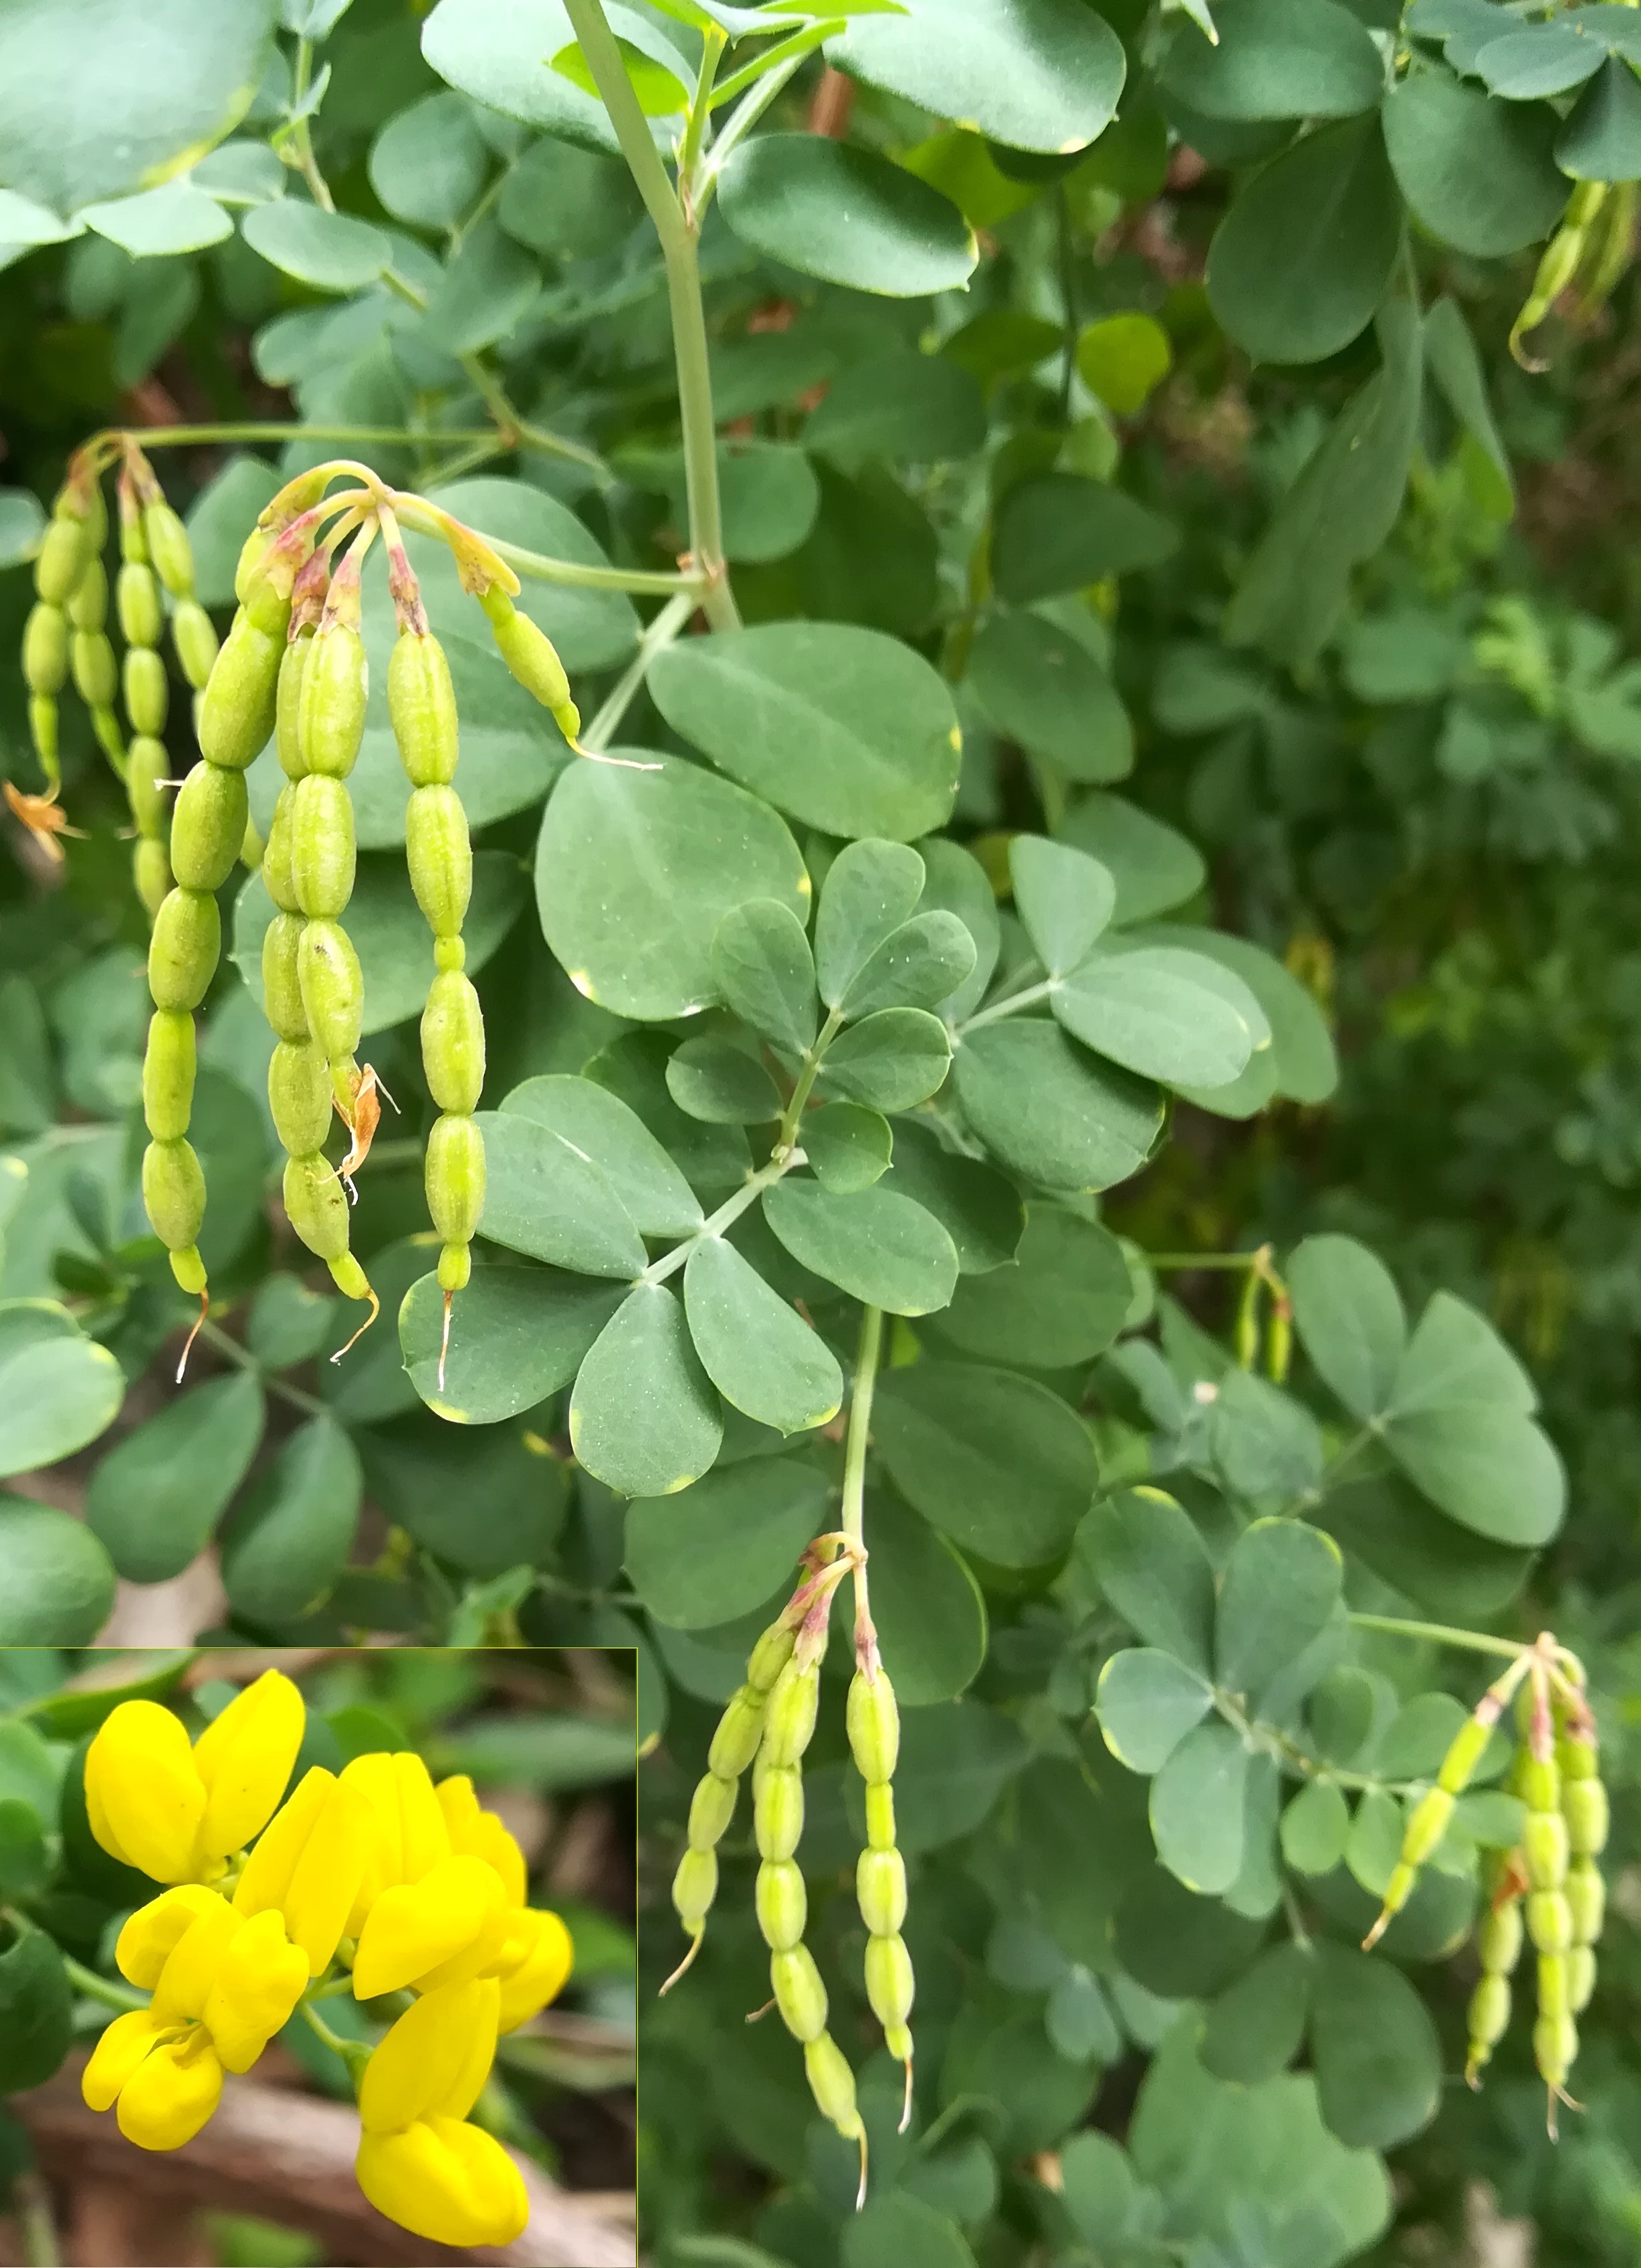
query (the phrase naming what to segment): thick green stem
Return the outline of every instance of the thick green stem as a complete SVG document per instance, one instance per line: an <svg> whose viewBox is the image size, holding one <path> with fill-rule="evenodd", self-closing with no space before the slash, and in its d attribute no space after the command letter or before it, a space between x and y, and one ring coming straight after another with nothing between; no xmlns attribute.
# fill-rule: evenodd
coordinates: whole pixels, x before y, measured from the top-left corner
<svg viewBox="0 0 1641 2268"><path fill-rule="evenodd" d="M714 630L735 629L740 621L729 585L724 554L715 424L711 402L709 356L697 254L696 224L666 172L599 0L565 0L566 11L661 245L667 278L678 382L692 561L705 579L702 605Z"/></svg>
<svg viewBox="0 0 1641 2268"><path fill-rule="evenodd" d="M694 605L702 585L699 577L667 571L647 571L591 565L542 555L491 536L482 537L489 548L522 576L564 586L622 592L636 595L669 596L688 592Z"/></svg>
<svg viewBox="0 0 1641 2268"><path fill-rule="evenodd" d="M1349 1616L1351 1626L1420 1639L1468 1651L1517 1660L1534 1650L1525 1644L1445 1625L1439 1625L1420 1621L1353 1612Z"/></svg>
<svg viewBox="0 0 1641 2268"><path fill-rule="evenodd" d="M650 1286L663 1282L681 1269L696 1246L722 1233L754 1204L762 1192L783 1177L794 1160L772 1160L758 1170L688 1238L651 1263L635 1283Z"/></svg>
<svg viewBox="0 0 1641 2268"><path fill-rule="evenodd" d="M870 1678L877 1674L878 1655L875 1629L871 1614L864 1530L864 1485L875 1381L881 1355L884 1316L880 1308L865 1306L851 1392L846 1442L842 1504L842 1528L854 1551L855 1646L857 1666Z"/></svg>
<svg viewBox="0 0 1641 2268"><path fill-rule="evenodd" d="M332 426L285 422L247 421L239 423L183 425L158 429L115 429L146 452L160 447L291 438L356 445L460 445L497 438L489 429L418 429L399 427Z"/></svg>
<svg viewBox="0 0 1641 2268"><path fill-rule="evenodd" d="M648 626L641 640L637 655L581 736L582 749L597 753L607 747L641 688L655 655L677 640L698 603L694 588L672 599Z"/></svg>
<svg viewBox="0 0 1641 2268"><path fill-rule="evenodd" d="M1056 990L1056 980L1046 979L1009 997L970 1018L958 1028L964 1035L1014 1014L1049 998Z"/></svg>
<svg viewBox="0 0 1641 2268"><path fill-rule="evenodd" d="M290 137L298 167L318 206L327 213L335 210L333 196L318 165L312 141L310 119L305 115L292 128ZM298 39L293 72L292 108L298 107L309 91L313 57L313 44L305 38Z"/></svg>

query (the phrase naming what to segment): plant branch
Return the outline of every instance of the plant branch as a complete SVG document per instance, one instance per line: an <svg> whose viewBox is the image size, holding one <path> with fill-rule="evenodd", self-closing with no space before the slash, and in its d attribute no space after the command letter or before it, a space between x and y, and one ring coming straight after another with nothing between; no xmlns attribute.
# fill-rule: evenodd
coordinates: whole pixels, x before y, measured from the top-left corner
<svg viewBox="0 0 1641 2268"><path fill-rule="evenodd" d="M79 1992L121 2013L146 2008L150 2004L148 1996L124 1984L105 1977L63 1953L60 1955L69 1979Z"/></svg>
<svg viewBox="0 0 1641 2268"><path fill-rule="evenodd" d="M319 166L313 145L309 117L302 116L292 126L289 137L299 169L318 207L329 213L335 210L333 195ZM310 85L313 57L313 44L305 38L298 39L292 83L292 108L299 108Z"/></svg>
<svg viewBox="0 0 1641 2268"><path fill-rule="evenodd" d="M655 655L676 640L699 602L694 587L673 597L646 628L634 659L582 735L581 747L595 754L607 747L642 685Z"/></svg>
<svg viewBox="0 0 1641 2268"><path fill-rule="evenodd" d="M1014 994L968 1019L958 1029L960 1035L964 1035L1010 1016L1049 997L1057 988L1057 980L1045 979Z"/></svg>
<svg viewBox="0 0 1641 2268"><path fill-rule="evenodd" d="M207 1317L199 1327L199 1337L237 1366L257 1374L267 1389L292 1406L310 1415L328 1415L327 1405L316 1396L275 1376L268 1375L249 1351Z"/></svg>
<svg viewBox="0 0 1641 2268"><path fill-rule="evenodd" d="M635 1280L635 1285L651 1285L662 1283L682 1268L695 1246L723 1234L764 1192L800 1160L802 1153L794 1152L784 1159L773 1159L756 1172L689 1236L652 1263Z"/></svg>
<svg viewBox="0 0 1641 2268"><path fill-rule="evenodd" d="M842 1506L842 1531L857 1547L864 1544L864 1480L875 1381L881 1354L884 1317L881 1309L867 1305L864 1309L852 1388L846 1441Z"/></svg>
<svg viewBox="0 0 1641 2268"><path fill-rule="evenodd" d="M1525 1644L1445 1625L1351 1611L1349 1619L1353 1627L1417 1638L1464 1650L1517 1660L1534 1650Z"/></svg>

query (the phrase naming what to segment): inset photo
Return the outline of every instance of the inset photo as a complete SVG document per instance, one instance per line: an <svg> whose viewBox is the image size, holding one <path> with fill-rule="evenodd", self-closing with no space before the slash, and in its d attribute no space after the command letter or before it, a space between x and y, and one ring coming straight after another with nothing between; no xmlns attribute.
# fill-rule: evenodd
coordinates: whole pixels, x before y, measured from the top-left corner
<svg viewBox="0 0 1641 2268"><path fill-rule="evenodd" d="M470 2260L567 2268L629 2268L635 2258L635 1654L629 1648L0 1649L0 2263L121 2268L327 2268Z"/></svg>

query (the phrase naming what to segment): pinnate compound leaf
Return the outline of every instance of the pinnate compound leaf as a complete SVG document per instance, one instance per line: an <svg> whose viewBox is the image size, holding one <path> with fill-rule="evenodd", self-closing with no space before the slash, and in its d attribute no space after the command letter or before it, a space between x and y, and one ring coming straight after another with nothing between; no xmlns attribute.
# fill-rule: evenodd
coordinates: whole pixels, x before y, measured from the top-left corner
<svg viewBox="0 0 1641 2268"><path fill-rule="evenodd" d="M1075 1038L1129 1071L1172 1085L1211 1088L1238 1078L1268 1030L1262 1010L1240 981L1205 957L1174 947L1117 945L1098 948L1056 984L1049 1001L1057 1020Z"/></svg>
<svg viewBox="0 0 1641 2268"><path fill-rule="evenodd" d="M493 1242L579 1273L628 1280L642 1272L647 1257L638 1230L610 1182L568 1138L517 1110L477 1114L485 1147L486 1188L480 1232Z"/></svg>
<svg viewBox="0 0 1641 2268"><path fill-rule="evenodd" d="M1535 1421L1502 1402L1454 1402L1392 1416L1384 1425L1383 1440L1399 1465L1423 1494L1461 1525L1497 1543L1534 1549L1549 1542L1561 1528L1566 1510L1566 1475L1562 1461Z"/></svg>
<svg viewBox="0 0 1641 2268"><path fill-rule="evenodd" d="M1269 1056L1272 1093L1312 1104L1328 1099L1338 1083L1337 1057L1328 1026L1314 998L1277 958L1247 940L1214 930L1159 923L1139 933L1142 941L1184 948L1216 961L1247 988L1263 1014L1270 1036ZM1226 1105L1216 1096L1214 1105L1224 1113Z"/></svg>
<svg viewBox="0 0 1641 2268"><path fill-rule="evenodd" d="M383 231L350 215L326 210L298 197L289 195L247 210L240 225L245 241L274 268L317 290L349 294L375 282L393 261L392 241Z"/></svg>
<svg viewBox="0 0 1641 2268"><path fill-rule="evenodd" d="M1084 852L1039 836L1022 835L1012 839L1008 851L1016 909L1040 961L1051 979L1064 976L1084 961L1108 924L1115 905L1115 886L1107 869Z"/></svg>
<svg viewBox="0 0 1641 2268"><path fill-rule="evenodd" d="M687 1488L713 1464L722 1440L723 1422L719 1402L693 1349L681 1302L666 1285L639 1285L629 1292L585 1358L576 1378L568 1416L571 1444L578 1462L618 1494L629 1497L671 1496Z"/></svg>
<svg viewBox="0 0 1641 2268"><path fill-rule="evenodd" d="M1098 1191L1130 1177L1145 1162L1162 1128L1162 1105L1157 1088L1094 1060L1050 1022L1019 1017L962 1035L953 1065L957 1097L972 1128L1005 1166L1047 1189Z"/></svg>
<svg viewBox="0 0 1641 2268"><path fill-rule="evenodd" d="M1216 1626L1217 1680L1222 1686L1255 1700L1327 1626L1339 1602L1343 1574L1342 1553L1330 1537L1300 1521L1270 1519L1257 1521L1237 1539L1222 1577Z"/></svg>
<svg viewBox="0 0 1641 2268"><path fill-rule="evenodd" d="M899 1123L894 1130L894 1152L887 1178L889 1187L917 1202L938 1220L953 1241L961 1273L979 1275L1006 1264L1017 1254L1026 1220L1019 1193L1006 1178L978 1160L947 1151L931 1129L914 1119Z"/></svg>
<svg viewBox="0 0 1641 2268"><path fill-rule="evenodd" d="M221 1559L224 1587L236 1613L253 1624L275 1624L308 1611L327 1594L348 1562L357 1530L363 1491L363 1474L357 1453L344 1428L326 1414L313 1418L291 1436L232 1514L223 1535Z"/></svg>
<svg viewBox="0 0 1641 2268"><path fill-rule="evenodd" d="M1346 1799L1335 1782L1315 1779L1302 1786L1287 1804L1282 1815L1280 1836L1283 1856L1290 1867L1305 1875L1320 1876L1329 1873L1342 1861L1351 1823Z"/></svg>
<svg viewBox="0 0 1641 2268"><path fill-rule="evenodd" d="M796 1584L800 1554L825 1521L828 1493L825 1474L798 1456L759 1457L714 1470L681 1493L632 1502L626 1514L626 1565L634 1587L654 1619L672 1629L710 1629L762 1606L789 1577Z"/></svg>
<svg viewBox="0 0 1641 2268"><path fill-rule="evenodd" d="M876 952L910 917L924 891L927 872L919 852L898 843L869 839L846 844L831 865L822 886L815 921L814 958L820 996L829 1008L839 1008L851 983Z"/></svg>
<svg viewBox="0 0 1641 2268"><path fill-rule="evenodd" d="M405 1367L420 1398L450 1424L481 1425L495 1425L534 1407L570 1382L587 1352L625 1296L622 1285L543 1268L497 1264L479 1267L453 1304L444 1390L438 1388L438 1366L445 1303L435 1274L424 1274L410 1286L401 1308L398 1329Z"/></svg>
<svg viewBox="0 0 1641 2268"><path fill-rule="evenodd" d="M1028 476L1010 488L997 508L992 547L993 573L998 594L1018 607L1118 575L1160 566L1178 549L1179 535L1172 522L1116 487L1077 475L1048 473Z"/></svg>
<svg viewBox="0 0 1641 2268"><path fill-rule="evenodd" d="M175 180L129 196L99 202L81 208L76 217L136 259L174 256L210 247L233 234L233 223L221 204L189 181Z"/></svg>
<svg viewBox="0 0 1641 2268"><path fill-rule="evenodd" d="M1353 1416L1365 1421L1388 1408L1409 1340L1401 1297L1388 1270L1368 1248L1350 1238L1328 1234L1307 1238L1293 1251L1285 1270L1299 1342L1320 1375Z"/></svg>
<svg viewBox="0 0 1641 2268"><path fill-rule="evenodd" d="M888 1006L849 1027L828 1049L819 1082L821 1092L887 1113L909 1109L936 1093L944 1083L951 1061L951 1042L945 1024L921 1008Z"/></svg>
<svg viewBox="0 0 1641 2268"><path fill-rule="evenodd" d="M954 913L932 909L917 913L882 941L852 978L839 1004L840 1012L851 1020L891 1008L932 1009L946 1002L971 976L977 963L975 942L962 920Z"/></svg>
<svg viewBox="0 0 1641 2268"><path fill-rule="evenodd" d="M1453 1403L1492 1403L1527 1417L1538 1407L1538 1395L1530 1376L1490 1323L1469 1304L1440 1289L1432 1295L1412 1335L1396 1372L1389 1398L1390 1413L1396 1418Z"/></svg>
<svg viewBox="0 0 1641 2268"><path fill-rule="evenodd" d="M974 1365L924 1361L881 1378L874 1406L874 1436L888 1473L905 1498L958 1545L1000 1565L1041 1565L1063 1553L1092 1498L1098 1476L1087 1431L1063 1402L1038 1382L1009 1372Z"/></svg>
<svg viewBox="0 0 1641 2268"><path fill-rule="evenodd" d="M720 1238L706 1236L694 1244L683 1272L684 1300L690 1333L704 1369L724 1398L747 1416L787 1435L823 1425L838 1412L843 1395L843 1375L831 1351L791 1305L779 1296L739 1251Z"/></svg>
<svg viewBox="0 0 1641 2268"><path fill-rule="evenodd" d="M614 130L601 102L565 76L548 68L549 59L573 40L573 29L559 0L439 0L422 27L422 50L428 63L450 85L501 114L594 151L618 150Z"/></svg>
<svg viewBox="0 0 1641 2268"><path fill-rule="evenodd" d="M1120 796L1096 791L1078 800L1057 831L1058 839L1095 858L1111 875L1116 893L1113 920L1121 925L1144 921L1193 897L1203 886L1207 871L1200 852L1186 837Z"/></svg>
<svg viewBox="0 0 1641 2268"><path fill-rule="evenodd" d="M656 658L647 682L667 721L733 778L802 822L835 836L909 840L944 824L955 796L960 741L950 693L932 666L906 644L874 630L841 622L772 623L677 643Z"/></svg>
<svg viewBox="0 0 1641 2268"><path fill-rule="evenodd" d="M504 1096L500 1109L544 1126L598 1167L644 1236L682 1237L698 1228L703 1217L701 1205L672 1157L636 1112L607 1087L590 1079L559 1074L528 1079Z"/></svg>
<svg viewBox="0 0 1641 2268"><path fill-rule="evenodd" d="M206 1545L221 1515L249 1468L261 1437L265 1411L262 1390L255 1376L242 1371L184 1392L114 1446L97 1464L87 1494L87 1521L122 1576L135 1582L156 1582L179 1574Z"/></svg>
<svg viewBox="0 0 1641 2268"><path fill-rule="evenodd" d="M1086 1520L1078 1544L1079 1557L1097 1580L1106 1597L1146 1646L1171 1654L1207 1679L1212 1673L1215 1587L1212 1565L1195 1525L1174 1499L1150 1486L1125 1490L1096 1506Z"/></svg>
<svg viewBox="0 0 1641 2268"><path fill-rule="evenodd" d="M1320 1432L1309 1412L1295 1399L1253 1373L1233 1367L1223 1376L1211 1410L1210 1432L1214 1458L1230 1490L1256 1503L1287 1503L1317 1486L1322 1472L1323 1451Z"/></svg>
<svg viewBox="0 0 1641 2268"><path fill-rule="evenodd" d="M70 2049L72 2035L72 2000L63 1958L54 1940L40 1929L12 1930L11 1943L0 1951L0 2094L9 2095L40 2086L57 2070Z"/></svg>
<svg viewBox="0 0 1641 2268"><path fill-rule="evenodd" d="M1217 1719L1198 1725L1175 1746L1152 1783L1148 1813L1159 1857L1187 1888L1203 1896L1228 1892L1241 1873L1245 1856L1247 1786L1251 1756L1239 1733Z"/></svg>
<svg viewBox="0 0 1641 2268"><path fill-rule="evenodd" d="M793 1259L853 1297L896 1314L926 1314L947 1305L957 1278L957 1255L952 1239L938 1219L913 1199L879 1183L851 1195L837 1195L813 1182L788 1178L765 1191L762 1205L768 1226Z"/></svg>
<svg viewBox="0 0 1641 2268"><path fill-rule="evenodd" d="M971 652L966 681L992 725L1076 783L1105 783L1125 777L1133 767L1133 735L1128 714L1107 672L1082 642L1067 630L1029 611L996 615L983 627Z"/></svg>
<svg viewBox="0 0 1641 2268"><path fill-rule="evenodd" d="M729 227L748 248L805 273L859 291L906 298L964 287L977 261L979 249L958 207L912 174L867 150L823 136L776 132L746 138L733 151L720 174L719 200Z"/></svg>
<svg viewBox="0 0 1641 2268"><path fill-rule="evenodd" d="M710 952L717 987L731 1009L760 1035L787 1052L800 1056L813 1045L817 1027L815 965L804 925L788 906L775 901L754 901L732 909L715 933Z"/></svg>
<svg viewBox="0 0 1641 2268"><path fill-rule="evenodd" d="M917 910L954 913L967 930L977 953L975 966L968 976L941 1005L941 1012L950 1023L959 1023L978 1005L995 968L1000 950L1001 932L996 899L987 873L970 852L946 837L925 838L918 847L926 871Z"/></svg>
<svg viewBox="0 0 1641 2268"><path fill-rule="evenodd" d="M106 1549L88 1528L63 1511L0 1491L0 1645L24 1647L77 1646L92 1643L114 1603L116 1575Z"/></svg>
<svg viewBox="0 0 1641 2268"><path fill-rule="evenodd" d="M1159 1770L1186 1734L1200 1723L1212 1705L1212 1693L1203 1677L1172 1655L1152 1648L1134 1648L1110 1656L1100 1674L1095 1704L1103 1738L1113 1754L1133 1772L1150 1775Z"/></svg>
<svg viewBox="0 0 1641 2268"><path fill-rule="evenodd" d="M693 1117L713 1125L763 1125L779 1118L782 1099L770 1072L760 1058L725 1034L710 1033L685 1040L668 1060L666 1075L668 1090L679 1108Z"/></svg>
<svg viewBox="0 0 1641 2268"><path fill-rule="evenodd" d="M831 456L848 468L872 457L922 464L967 457L983 446L986 431L985 404L979 383L972 373L945 355L903 350L850 364L833 382L804 423L803 447Z"/></svg>
<svg viewBox="0 0 1641 2268"><path fill-rule="evenodd" d="M1012 1263L960 1281L952 1303L938 1319L938 1336L971 1356L1028 1369L1061 1370L1090 1361L1115 1341L1133 1300L1133 1286L1123 1249L1107 1230L1058 1206L1034 1202Z"/></svg>
<svg viewBox="0 0 1641 2268"><path fill-rule="evenodd" d="M1566 185L1551 153L1556 120L1547 107L1502 103L1439 68L1412 72L1387 96L1382 115L1387 151L1400 188L1416 218L1440 240L1475 257L1507 255L1542 239L1556 225L1566 199Z"/></svg>
<svg viewBox="0 0 1641 2268"><path fill-rule="evenodd" d="M1336 0L1235 0L1215 11L1218 42L1211 44L1194 26L1179 25L1163 64L1162 85L1169 93L1207 118L1252 123L1267 120L1345 118L1375 107L1384 89L1385 72L1379 51L1361 20Z"/></svg>

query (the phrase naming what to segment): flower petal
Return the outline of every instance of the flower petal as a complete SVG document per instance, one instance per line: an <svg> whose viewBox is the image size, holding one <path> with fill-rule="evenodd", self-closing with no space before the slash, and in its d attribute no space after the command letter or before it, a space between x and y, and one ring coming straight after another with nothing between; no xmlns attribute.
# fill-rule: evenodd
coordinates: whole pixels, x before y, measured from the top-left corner
<svg viewBox="0 0 1641 2268"><path fill-rule="evenodd" d="M475 1943L492 1915L504 1908L504 1893L495 1872L478 1859L460 1855L439 1861L417 1881L385 1889L375 1901L359 1936L353 1972L355 1997L367 1999L405 1986Z"/></svg>
<svg viewBox="0 0 1641 2268"><path fill-rule="evenodd" d="M85 1764L88 1815L105 1848L158 1881L176 1884L194 1879L195 1842L207 1800L183 1727L177 1717L151 1701L134 1700L120 1704L102 1724L87 1753ZM98 1830L99 1820L112 1839Z"/></svg>
<svg viewBox="0 0 1641 2268"><path fill-rule="evenodd" d="M134 2144L151 2151L175 2148L192 2139L207 2123L221 2098L224 2068L200 2032L188 2038L158 2046L142 2062L121 2091L116 2109L120 2131Z"/></svg>
<svg viewBox="0 0 1641 2268"><path fill-rule="evenodd" d="M292 1681L270 1668L247 1687L207 1727L194 1748L194 1761L208 1798L200 1832L202 1847L210 1856L221 1858L243 1847L268 1823L283 1795L303 1738L305 1712L302 1696Z"/></svg>

